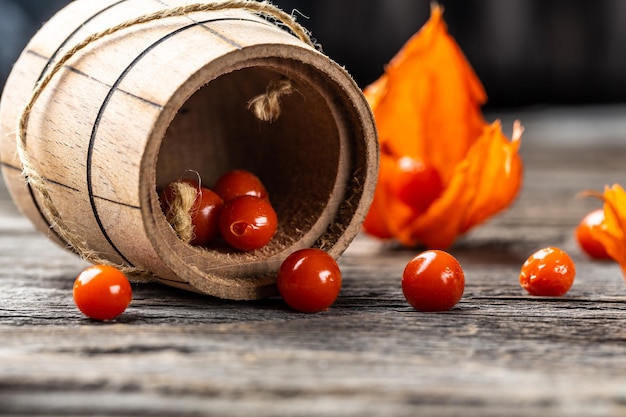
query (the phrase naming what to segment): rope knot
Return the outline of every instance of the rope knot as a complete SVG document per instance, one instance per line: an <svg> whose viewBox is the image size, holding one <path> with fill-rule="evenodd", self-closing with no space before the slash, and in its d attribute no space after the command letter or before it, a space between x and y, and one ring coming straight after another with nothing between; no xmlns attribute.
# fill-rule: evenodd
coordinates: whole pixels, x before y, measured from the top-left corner
<svg viewBox="0 0 626 417"><path fill-rule="evenodd" d="M282 111L281 106L281 98L292 93L294 89L289 79L282 78L278 80L274 80L269 83L265 93L259 95L251 99L248 103L248 107L259 120L272 123L278 119Z"/></svg>
<svg viewBox="0 0 626 417"><path fill-rule="evenodd" d="M187 182L181 181L177 181L170 184L170 193L164 193L161 202L165 211L166 219L182 242L189 243L195 238L194 227L192 221L192 212L197 211L196 202L197 197L200 190L200 184L197 188Z"/></svg>

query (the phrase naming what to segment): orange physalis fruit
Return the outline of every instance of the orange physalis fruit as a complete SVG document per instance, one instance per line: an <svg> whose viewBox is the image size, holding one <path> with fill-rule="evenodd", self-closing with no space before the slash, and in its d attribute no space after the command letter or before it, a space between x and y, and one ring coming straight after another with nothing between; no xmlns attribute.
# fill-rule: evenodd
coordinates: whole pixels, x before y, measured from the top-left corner
<svg viewBox="0 0 626 417"><path fill-rule="evenodd" d="M604 219L602 223L590 230L592 236L602 244L609 256L619 264L626 280L626 192L619 184L615 184L611 187L606 187L602 197L604 201Z"/></svg>
<svg viewBox="0 0 626 417"><path fill-rule="evenodd" d="M511 142L504 136L499 121L490 125L486 123L481 112L486 96L483 86L455 41L448 33L441 6L434 5L429 21L411 38L391 61L380 78L363 91L375 116L381 152L378 184L372 205L363 226L367 233L380 238L394 238L407 247L421 244L434 249L444 249L450 246L457 237L510 205L521 187L522 165L518 152L523 129L519 123L515 123Z"/></svg>
<svg viewBox="0 0 626 417"><path fill-rule="evenodd" d="M592 230L602 225L604 221L604 208L599 208L590 212L581 219L574 232L574 236L581 250L592 260L599 260L612 259L608 254L602 243L595 238L592 233Z"/></svg>

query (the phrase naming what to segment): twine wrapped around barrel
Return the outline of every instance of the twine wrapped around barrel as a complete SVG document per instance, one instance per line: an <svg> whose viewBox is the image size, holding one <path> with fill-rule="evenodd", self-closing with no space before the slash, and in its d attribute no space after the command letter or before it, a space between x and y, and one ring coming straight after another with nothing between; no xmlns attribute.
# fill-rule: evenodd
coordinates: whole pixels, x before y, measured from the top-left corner
<svg viewBox="0 0 626 417"><path fill-rule="evenodd" d="M320 247L337 259L359 231L373 195L377 173L377 141L373 118L361 91L345 70L314 47L306 31L288 15L265 1L229 0L198 3L180 0L77 0L60 11L33 37L17 61L7 81L0 103L0 157L4 178L14 202L39 230L93 263L114 264L139 279L151 279L176 287L230 299L254 299L274 294L276 269L288 254L305 247ZM238 252L220 246L201 248L184 243L171 228L159 206L158 191L185 172L195 171L208 185L225 172L237 168L249 169L263 179L279 219L278 232L268 246L254 252Z"/></svg>

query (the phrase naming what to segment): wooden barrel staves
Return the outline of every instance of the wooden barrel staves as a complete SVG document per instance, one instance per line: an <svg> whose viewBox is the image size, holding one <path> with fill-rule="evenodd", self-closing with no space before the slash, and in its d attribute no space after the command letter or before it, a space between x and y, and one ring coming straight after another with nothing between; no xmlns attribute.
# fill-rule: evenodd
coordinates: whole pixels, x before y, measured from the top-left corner
<svg viewBox="0 0 626 417"><path fill-rule="evenodd" d="M346 71L314 47L303 30L287 14L266 3L246 0L195 3L176 0L77 0L56 14L30 41L9 75L0 104L0 155L5 182L18 207L38 229L89 260L116 264L143 278L147 276L165 284L228 299L253 299L275 294L275 274L283 259L298 248L319 247L338 258L357 234L370 203L377 175L377 142L373 118L360 90ZM279 219L278 232L269 245L254 252L238 252L219 244L205 248L193 247L178 239L159 206L158 193L164 186L188 172L198 172L204 184L211 184L223 173L237 167L257 173L266 186ZM261 119L247 105L253 98L267 96L268 88L288 81L290 91L277 97L280 111L273 120Z"/></svg>

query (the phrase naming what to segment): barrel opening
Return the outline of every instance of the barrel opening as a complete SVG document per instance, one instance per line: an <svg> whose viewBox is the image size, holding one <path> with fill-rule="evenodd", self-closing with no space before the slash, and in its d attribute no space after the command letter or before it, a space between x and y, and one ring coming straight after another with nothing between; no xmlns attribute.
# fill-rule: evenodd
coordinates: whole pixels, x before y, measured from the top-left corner
<svg viewBox="0 0 626 417"><path fill-rule="evenodd" d="M309 234L309 246L323 233L334 216L331 198L341 192L342 181L340 171L342 158L341 131L326 86L321 85L317 71L309 67L283 71L274 67L256 66L236 70L217 77L193 93L177 111L166 132L159 150L156 168L157 191L178 178L200 175L203 185L210 188L219 176L232 169L247 169L260 177L267 189L279 220L278 232L270 244L254 253L239 253L218 240L206 248L197 248L227 263L237 262L239 257L264 257L281 252ZM252 98L264 93L270 83L286 77L291 81L294 90L291 94L281 97L281 113L277 120L270 122L259 120L247 106ZM310 77L298 75L312 73Z"/></svg>

